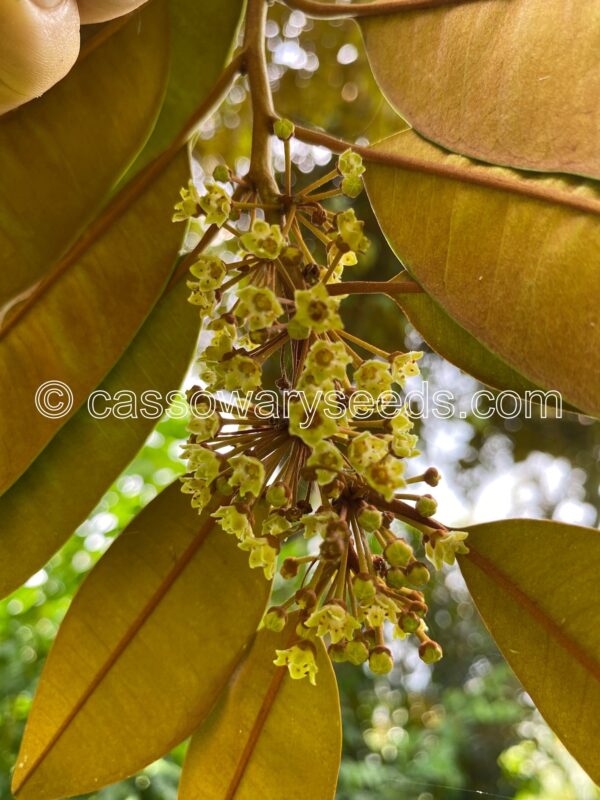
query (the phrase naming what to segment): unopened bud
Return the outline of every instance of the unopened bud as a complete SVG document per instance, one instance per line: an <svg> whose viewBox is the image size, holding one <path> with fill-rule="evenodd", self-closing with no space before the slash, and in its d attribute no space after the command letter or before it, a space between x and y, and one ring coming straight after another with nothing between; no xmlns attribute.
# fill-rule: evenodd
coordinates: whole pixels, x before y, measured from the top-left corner
<svg viewBox="0 0 600 800"><path fill-rule="evenodd" d="M427 494L419 498L416 504L416 510L422 517L431 517L436 513L438 505L436 500L431 495Z"/></svg>
<svg viewBox="0 0 600 800"><path fill-rule="evenodd" d="M443 651L441 647L438 643L428 639L427 641L423 642L419 648L419 655L422 661L428 664L432 664L438 662L443 656Z"/></svg>
<svg viewBox="0 0 600 800"><path fill-rule="evenodd" d="M274 134L281 140L284 141L288 140L294 135L295 129L294 123L287 119L279 119L274 122L273 129Z"/></svg>
<svg viewBox="0 0 600 800"><path fill-rule="evenodd" d="M406 575L409 583L415 586L421 586L427 584L430 579L430 574L428 568L424 563L417 561L410 563L406 570Z"/></svg>
<svg viewBox="0 0 600 800"><path fill-rule="evenodd" d="M389 564L394 567L403 567L407 565L413 557L413 551L409 544L402 539L397 539L386 546L384 551L384 555Z"/></svg>
<svg viewBox="0 0 600 800"><path fill-rule="evenodd" d="M365 532L369 533L373 533L381 527L383 520L383 514L375 506L369 505L365 505L360 511L358 515L358 522Z"/></svg>
<svg viewBox="0 0 600 800"><path fill-rule="evenodd" d="M373 673L383 675L388 674L393 669L394 663L391 651L387 648L383 646L377 646L370 651L369 658L369 667Z"/></svg>

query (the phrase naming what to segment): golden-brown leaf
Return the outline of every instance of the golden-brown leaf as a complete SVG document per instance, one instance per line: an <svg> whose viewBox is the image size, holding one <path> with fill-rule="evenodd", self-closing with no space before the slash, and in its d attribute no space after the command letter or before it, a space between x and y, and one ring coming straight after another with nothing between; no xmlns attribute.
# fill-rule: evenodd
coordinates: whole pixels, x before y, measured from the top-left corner
<svg viewBox="0 0 600 800"><path fill-rule="evenodd" d="M516 519L474 526L469 535L470 556L460 558L460 566L470 591L487 626L508 661L546 720L570 751L596 782L600 781L600 766L597 743L600 735L600 719L597 712L600 705L600 603L597 586L600 569L600 531L548 521Z"/></svg>
<svg viewBox="0 0 600 800"><path fill-rule="evenodd" d="M72 414L86 402L89 394L107 374L126 349L160 295L174 266L182 234L181 227L171 223L172 208L180 187L187 182L189 171L187 154L183 148L168 166L133 194L131 186L114 202L123 203L120 214L110 211L99 219L107 221L103 228L92 228L78 242L67 257L54 267L52 277L0 331L0 383L10 390L0 393L0 492L5 491L28 466ZM70 387L74 401L70 415L51 419L38 411L34 401L39 387L49 381L59 381Z"/></svg>
<svg viewBox="0 0 600 800"><path fill-rule="evenodd" d="M600 414L600 268L600 196L597 185L590 181L535 177L499 168L483 166L446 152L420 138L414 131L404 131L377 144L375 149L391 164L372 163L367 171L367 187L378 220L395 253L424 289L454 320L510 366L540 387L562 391L565 401L590 414Z"/></svg>
<svg viewBox="0 0 600 800"><path fill-rule="evenodd" d="M536 170L565 172L600 177L600 68L597 61L600 48L600 6L596 0L568 0L562 3L545 0L474 0L453 5L361 20L367 50L375 76L391 103L420 133L451 150L495 163Z"/></svg>
<svg viewBox="0 0 600 800"><path fill-rule="evenodd" d="M0 119L0 313L4 304L33 285L64 250L103 203L111 188L140 150L154 123L163 97L169 66L168 16L165 1L153 0L122 28L99 44L93 39L84 44L80 60L66 78L39 99Z"/></svg>
<svg viewBox="0 0 600 800"><path fill-rule="evenodd" d="M337 685L331 664L322 642L318 641L318 670L316 687L306 680L291 680L285 667L274 667L275 649L286 648L292 639L289 630L279 635L263 630L258 634L250 652L209 718L192 738L180 784L179 800L257 800L304 800L308 798L327 800L334 797L341 753L341 725Z"/></svg>
<svg viewBox="0 0 600 800"><path fill-rule="evenodd" d="M261 571L249 570L246 555L236 547L236 538L225 534L206 513L199 518L176 483L150 504L115 542L81 587L60 629L41 678L14 773L13 792L22 799L47 800L90 792L134 773L175 746L198 727L229 680L261 618L270 588Z"/></svg>
<svg viewBox="0 0 600 800"><path fill-rule="evenodd" d="M143 409L143 394L148 391L159 392L163 398L182 383L195 347L199 325L197 309L186 302L187 288L181 281L161 298L131 344L97 390L103 393L95 405L102 415L113 409L114 402L102 398L115 398L119 392L133 393L138 403L137 416L125 420L113 414L100 418L93 416L85 405L68 421L26 471L0 499L0 598L15 590L44 565L85 519L114 480L133 458L156 423L156 418L144 416ZM93 454L93 467L82 469L82 454Z"/></svg>

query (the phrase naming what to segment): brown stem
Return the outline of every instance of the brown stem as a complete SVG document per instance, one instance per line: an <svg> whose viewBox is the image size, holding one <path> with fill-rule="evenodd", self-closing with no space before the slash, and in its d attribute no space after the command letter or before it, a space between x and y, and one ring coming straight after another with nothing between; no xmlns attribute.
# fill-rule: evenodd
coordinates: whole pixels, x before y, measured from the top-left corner
<svg viewBox="0 0 600 800"><path fill-rule="evenodd" d="M266 39L265 28L268 6L266 0L248 0L244 36L244 62L248 77L252 102L253 121L251 163L248 177L254 184L264 202L274 202L280 194L272 170L271 145L272 122L275 114L267 70L265 54L265 43Z"/></svg>
<svg viewBox="0 0 600 800"><path fill-rule="evenodd" d="M488 189L508 192L541 201L569 207L582 212L600 215L600 200L535 182L536 178L530 178L527 182L490 172L449 163L434 163L425 159L384 152L373 147L353 144L320 131L295 125L295 136L305 143L325 147L338 154L350 149L361 155L365 161L462 182L480 186Z"/></svg>
<svg viewBox="0 0 600 800"><path fill-rule="evenodd" d="M310 17L325 19L336 19L383 16L404 11L433 9L444 6L464 4L468 2L477 2L482 0L388 0L380 2L348 4L325 2L319 2L319 0L283 0L284 4L301 11Z"/></svg>
<svg viewBox="0 0 600 800"><path fill-rule="evenodd" d="M413 281L347 281L339 283L327 285L327 289L330 296L337 296L349 294L363 294L380 293L393 297L400 294L415 293L419 293L423 292L422 286Z"/></svg>

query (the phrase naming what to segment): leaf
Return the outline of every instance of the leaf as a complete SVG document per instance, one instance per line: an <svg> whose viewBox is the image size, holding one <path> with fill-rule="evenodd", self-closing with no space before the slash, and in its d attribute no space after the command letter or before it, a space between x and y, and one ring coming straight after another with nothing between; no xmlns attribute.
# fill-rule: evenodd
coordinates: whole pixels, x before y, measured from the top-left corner
<svg viewBox="0 0 600 800"><path fill-rule="evenodd" d="M249 570L246 555L236 547L236 539L223 533L206 513L200 518L176 484L160 495L130 525L105 554L78 592L58 633L44 669L30 715L13 778L13 792L19 799L45 800L91 792L134 773L185 739L205 718L236 667L263 614L270 587L260 571Z"/></svg>
<svg viewBox="0 0 600 800"><path fill-rule="evenodd" d="M138 152L152 127L163 97L168 68L167 12L165 2L150 2L110 39L90 41L84 46L80 60L67 77L39 99L0 119L0 316L5 303L34 284L77 235L105 199L111 187Z"/></svg>
<svg viewBox="0 0 600 800"><path fill-rule="evenodd" d="M600 207L598 187L591 182L527 176L500 168L486 167L452 155L421 139L416 133L407 130L378 144L373 155L380 163L372 163L367 171L367 187L379 224L399 259L436 302L461 326L513 368L540 387L561 391L567 402L589 414L600 414L600 312L596 298L600 295Z"/></svg>
<svg viewBox="0 0 600 800"><path fill-rule="evenodd" d="M263 800L302 800L309 798L334 798L341 753L341 726L338 691L332 667L322 642L318 640L318 671L316 687L306 680L291 680L285 667L274 667L275 649L287 647L291 639L289 630L280 636L263 629L257 636L250 652L211 715L192 739L181 778L179 800L254 800L259 797Z"/></svg>
<svg viewBox="0 0 600 800"><path fill-rule="evenodd" d="M69 417L48 418L37 411L34 401L38 387L49 381L61 381L70 387L74 400L71 415L79 408L124 352L160 295L174 264L181 237L181 228L171 222L172 207L179 188L188 178L188 158L184 147L160 174L146 173L146 185L127 191L115 201L125 207L119 217L114 207L101 218L102 226L91 229L53 270L52 277L30 301L0 332L0 383L10 389L0 394L0 439L3 457L0 467L0 492L6 489L29 465Z"/></svg>
<svg viewBox="0 0 600 800"><path fill-rule="evenodd" d="M478 340L459 325L425 292L396 295L394 299L408 319L431 348L441 356L481 382L496 389L515 391L521 395L533 391L540 391L537 387L507 365L497 356L481 344Z"/></svg>
<svg viewBox="0 0 600 800"><path fill-rule="evenodd" d="M65 425L17 482L0 499L0 598L15 590L44 565L85 519L116 478L133 458L156 423L156 419L143 417L140 407L137 418L121 419L112 415L105 418L93 417L85 404ZM144 392L157 391L163 397L181 384L195 347L199 324L197 310L186 302L187 287L181 281L162 297L127 350L98 389L112 398L123 389L132 393L141 401ZM82 469L82 459L91 453L90 469Z"/></svg>
<svg viewBox="0 0 600 800"><path fill-rule="evenodd" d="M392 104L421 134L452 150L491 162L542 171L556 171L600 177L600 153L598 131L600 124L600 72L597 68L597 56L600 45L600 8L596 0L581 0L576 5L538 0L473 0L448 7L411 11L360 20L368 54L376 79Z"/></svg>
<svg viewBox="0 0 600 800"><path fill-rule="evenodd" d="M194 0L172 0L169 7L171 48L171 65L164 104L151 137L134 167L134 171L153 158L165 148L179 132L193 112L207 96L227 63L236 38L244 5L243 0L203 0L202 4Z"/></svg>
<svg viewBox="0 0 600 800"><path fill-rule="evenodd" d="M600 604L598 600L597 583L600 570L600 531L548 521L517 519L474 526L470 531L468 542L471 551L469 556L460 558L460 565L469 589L486 624L512 668L550 726L595 782L600 782L597 742L600 735L600 719L597 712L600 702Z"/></svg>

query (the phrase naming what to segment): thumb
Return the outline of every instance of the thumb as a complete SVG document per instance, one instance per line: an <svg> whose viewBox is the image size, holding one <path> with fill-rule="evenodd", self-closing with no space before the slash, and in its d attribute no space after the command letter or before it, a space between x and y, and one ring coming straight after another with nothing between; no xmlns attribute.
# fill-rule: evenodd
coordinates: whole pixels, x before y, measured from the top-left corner
<svg viewBox="0 0 600 800"><path fill-rule="evenodd" d="M79 15L76 0L0 0L0 14L2 33L2 44L0 48L0 115L42 94L66 75L76 61L79 50Z"/></svg>
<svg viewBox="0 0 600 800"><path fill-rule="evenodd" d="M82 24L101 22L121 16L133 10L143 4L147 0L79 0L79 7Z"/></svg>

